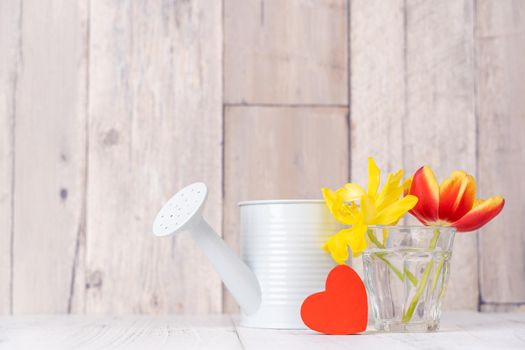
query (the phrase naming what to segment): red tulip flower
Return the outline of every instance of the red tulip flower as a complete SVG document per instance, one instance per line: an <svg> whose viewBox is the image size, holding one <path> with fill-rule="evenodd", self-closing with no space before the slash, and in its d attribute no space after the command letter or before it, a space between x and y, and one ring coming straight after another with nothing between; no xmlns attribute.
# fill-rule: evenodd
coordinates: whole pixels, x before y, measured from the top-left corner
<svg viewBox="0 0 525 350"><path fill-rule="evenodd" d="M500 195L483 200L476 198L476 182L472 176L463 171L454 171L449 178L439 185L432 170L425 165L416 171L406 194L414 195L419 199L416 206L409 212L425 225L454 226L458 232L464 232L477 230L499 214L503 208L505 201Z"/></svg>

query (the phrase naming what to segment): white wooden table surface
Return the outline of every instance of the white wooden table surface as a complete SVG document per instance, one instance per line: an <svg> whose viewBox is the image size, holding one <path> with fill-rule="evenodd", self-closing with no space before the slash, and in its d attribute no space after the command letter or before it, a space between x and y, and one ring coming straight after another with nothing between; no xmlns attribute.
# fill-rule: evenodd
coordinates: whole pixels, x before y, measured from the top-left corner
<svg viewBox="0 0 525 350"><path fill-rule="evenodd" d="M225 315L209 316L134 316L112 317L72 316L21 316L0 318L0 349L185 349L270 349L277 350L300 349L386 349L525 349L525 313L493 314L480 314L469 312L445 313L442 322L442 329L435 333L388 334L369 331L364 334L351 336L328 336L317 334L311 331L295 331L252 329L237 326L237 318Z"/></svg>

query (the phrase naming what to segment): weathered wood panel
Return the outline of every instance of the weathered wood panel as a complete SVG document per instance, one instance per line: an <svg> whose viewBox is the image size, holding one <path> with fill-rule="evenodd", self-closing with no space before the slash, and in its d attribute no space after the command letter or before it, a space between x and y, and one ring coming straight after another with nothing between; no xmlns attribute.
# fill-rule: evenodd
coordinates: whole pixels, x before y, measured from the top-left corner
<svg viewBox="0 0 525 350"><path fill-rule="evenodd" d="M350 81L351 161L351 180L366 186L367 180L367 158L372 155L384 171L395 171L402 167L403 121L405 114L404 0L388 1L351 0L350 16Z"/></svg>
<svg viewBox="0 0 525 350"><path fill-rule="evenodd" d="M20 41L19 66L15 89L15 154L13 272L13 313L67 312L69 307L77 238L82 229L83 206L85 185L86 67L86 27L87 13L81 3L57 0L52 2L24 1L20 10Z"/></svg>
<svg viewBox="0 0 525 350"><path fill-rule="evenodd" d="M388 1L350 0L350 7L350 126L350 139L351 181L367 187L367 157L372 156L384 172L397 170L403 167L402 147L403 143L402 133L405 110L404 6L404 0ZM352 265L363 277L362 258L354 258Z"/></svg>
<svg viewBox="0 0 525 350"><path fill-rule="evenodd" d="M384 171L404 167L409 173L425 162L436 170L441 180L457 167L478 175L481 197L502 194L508 201L499 219L481 230L478 254L476 234L458 234L446 308L476 308L481 285L481 310L512 310L525 303L525 244L522 238L524 184L520 177L525 159L525 143L519 132L525 129L525 3L520 0L449 0L437 2L410 0L322 0L225 0L223 33L221 1L131 2L92 0L42 2L30 0L0 2L0 245L0 313L52 312L183 313L219 312L223 309L220 281L188 236L160 240L148 235L155 211L175 190L193 181L206 181L211 188L206 216L219 232L221 228L221 190L225 193L224 226L228 243L237 248L238 199L320 197L320 186L336 187L348 180L349 168L352 181L366 184L366 157L374 156ZM222 104L226 103L226 148L222 164ZM238 309L227 295L224 310L230 312ZM225 98L221 92L223 47ZM349 129L345 105L351 102ZM222 189L222 166L226 176Z"/></svg>
<svg viewBox="0 0 525 350"><path fill-rule="evenodd" d="M457 168L476 175L476 134L474 44L473 40L474 22L474 0L449 0L436 2L415 0L406 0L406 13L406 82L407 104L403 128L403 149L405 169L412 171L424 163L432 166L438 178L442 180ZM474 309L478 307L477 233L457 234L455 241L450 283L444 305L449 308L467 308Z"/></svg>
<svg viewBox="0 0 525 350"><path fill-rule="evenodd" d="M221 281L188 235L160 239L151 235L151 225L158 208L184 185L202 180L209 185L208 209L204 213L212 225L219 230L221 226L222 89L221 74L221 3L217 1L136 2L104 1L91 1L90 66L90 127L86 259L86 311L97 313L204 313L221 311Z"/></svg>
<svg viewBox="0 0 525 350"><path fill-rule="evenodd" d="M303 199L322 198L321 187L337 188L348 180L348 129L346 108L257 107L230 107L225 109L224 204L224 235L229 245L238 250L239 224L239 210L236 204L242 200L271 199ZM239 310L234 302L227 294L224 303L224 312L233 312Z"/></svg>
<svg viewBox="0 0 525 350"><path fill-rule="evenodd" d="M16 111L16 90L18 75L20 45L20 20L21 16L20 5L14 2L5 2L0 2L0 47L2 51L2 64L0 64L0 314L8 314L11 310L11 257L12 229L13 179L14 135L13 131Z"/></svg>
<svg viewBox="0 0 525 350"><path fill-rule="evenodd" d="M525 229L525 183L522 176L525 171L525 140L523 135L525 127L525 2L508 0L497 1L479 0L478 5L477 45L478 49L479 113L479 185L482 197L500 194L506 198L506 205L501 215L494 222L487 225L480 236L481 268L480 278L482 302L525 303L525 242L523 233Z"/></svg>
<svg viewBox="0 0 525 350"><path fill-rule="evenodd" d="M225 102L241 104L247 103L264 104L321 104L344 105L348 102L347 65L347 1L339 0L314 1L308 0L226 0L224 12Z"/></svg>

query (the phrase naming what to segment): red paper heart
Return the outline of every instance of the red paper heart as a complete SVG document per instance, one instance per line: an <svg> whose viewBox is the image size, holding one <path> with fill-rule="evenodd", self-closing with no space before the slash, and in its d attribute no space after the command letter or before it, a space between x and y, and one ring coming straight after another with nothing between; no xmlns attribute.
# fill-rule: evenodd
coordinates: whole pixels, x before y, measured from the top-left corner
<svg viewBox="0 0 525 350"><path fill-rule="evenodd" d="M309 296L304 300L301 309L301 317L306 326L313 330L327 334L337 335L352 334L362 332L366 330L368 318L368 309L366 289L360 277L353 269L346 265L338 265L329 272L325 285L325 291L316 293Z"/></svg>

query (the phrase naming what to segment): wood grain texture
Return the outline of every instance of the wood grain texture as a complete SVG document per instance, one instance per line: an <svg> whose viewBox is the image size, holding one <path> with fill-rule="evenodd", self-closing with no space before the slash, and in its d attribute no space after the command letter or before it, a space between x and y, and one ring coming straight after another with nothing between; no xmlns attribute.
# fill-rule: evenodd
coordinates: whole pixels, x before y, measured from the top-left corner
<svg viewBox="0 0 525 350"><path fill-rule="evenodd" d="M310 0L224 0L224 36L225 102L239 104L308 104L343 105L347 104L347 1L337 0L314 1Z"/></svg>
<svg viewBox="0 0 525 350"><path fill-rule="evenodd" d="M0 64L0 282L0 314L6 314L11 312L11 278L12 266L11 259L13 201L14 159L14 128L16 108L16 88L18 80L19 57L20 51L20 26L21 12L20 5L15 2L5 2L0 2L0 48L2 48L2 64Z"/></svg>
<svg viewBox="0 0 525 350"><path fill-rule="evenodd" d="M404 142L403 147L405 170L412 172L422 165L427 164L433 168L439 181L443 181L453 170L462 169L472 174L476 174L476 137L474 44L473 40L474 20L474 4L472 0L451 0L436 2L413 0L406 0L406 74L407 106L403 132ZM449 287L445 299L445 307L477 309L478 303L477 233L456 234Z"/></svg>
<svg viewBox="0 0 525 350"><path fill-rule="evenodd" d="M321 187L337 188L348 180L348 160L347 145L348 129L346 108L254 107L230 107L225 109L224 204L224 236L229 245L238 250L239 224L239 211L237 203L242 200L271 199L311 199L322 198ZM229 295L224 300L224 312L234 312L239 309Z"/></svg>
<svg viewBox="0 0 525 350"><path fill-rule="evenodd" d="M372 156L383 171L383 177L387 172L399 170L403 165L402 144L403 121L405 114L405 97L404 0L388 1L350 0L350 7L350 104L350 139L351 181L366 186L368 174L367 169L367 158ZM363 277L362 257L352 258L353 268Z"/></svg>
<svg viewBox="0 0 525 350"><path fill-rule="evenodd" d="M221 281L188 235L160 239L151 234L151 225L157 211L179 188L196 181L203 181L210 187L205 217L220 232L221 222L222 93L221 82L221 3L208 1L146 2L95 1L91 1L90 63L90 127L86 259L86 312L93 313L211 313L221 311Z"/></svg>
<svg viewBox="0 0 525 350"><path fill-rule="evenodd" d="M485 349L489 350L501 348L508 349L521 349L525 344L523 339L525 314L494 314L486 315L469 312L456 312L448 314L444 313L440 331L432 334L426 333L378 333L369 327L366 333L356 336L324 336L311 331L289 331L236 327L239 337L245 349L262 350L275 348L308 350L321 349L378 349L401 350L412 349L431 350L470 349Z"/></svg>
<svg viewBox="0 0 525 350"><path fill-rule="evenodd" d="M499 217L482 229L483 233L480 237L481 267L480 279L482 302L488 302L525 303L525 241L523 232L525 228L524 214L525 210L525 185L522 174L525 170L525 140L523 136L525 128L525 2L508 0L500 1L480 0L478 4L477 44L479 57L478 62L479 97L479 185L483 198L501 193L506 200L506 206Z"/></svg>
<svg viewBox="0 0 525 350"><path fill-rule="evenodd" d="M365 186L367 181L367 158L372 155L380 167L386 171L397 171L403 165L403 122L405 111L404 0L388 1L351 0L350 16L350 55L351 69L350 73L351 101L350 111L351 129L351 180Z"/></svg>
<svg viewBox="0 0 525 350"><path fill-rule="evenodd" d="M477 233L457 234L452 274L444 308L480 308L485 311L522 309L525 302L525 242L523 238L525 142L521 134L525 127L525 2L521 0L323 0L204 0L131 2L112 0L0 1L0 289L0 313L203 313L239 310L229 296L223 297L219 278L188 236L158 239L149 235L156 210L179 188L196 180L208 183L210 194L205 215L218 232L223 228L228 243L237 249L239 199L320 197L320 186L338 187L349 179L366 186L366 158L373 155L384 172L404 167L408 175L425 162L433 167L441 181L458 167L477 175L480 197L502 194L508 201L501 216ZM225 117L226 148L223 155L223 104Z"/></svg>
<svg viewBox="0 0 525 350"><path fill-rule="evenodd" d="M176 316L131 316L121 317L53 316L5 318L0 318L2 325L0 332L2 339L0 349L43 349L63 350L78 349L124 349L128 350L139 349L196 349L239 350L243 349L230 317L217 315L204 317Z"/></svg>
<svg viewBox="0 0 525 350"><path fill-rule="evenodd" d="M369 350L385 348L393 350L418 349L424 350L487 349L524 349L525 313L495 314L481 314L470 312L456 312L443 314L441 331L433 333L379 333L371 329L359 336L325 336L309 330L280 330L239 327L237 320L225 315L193 317L183 316L136 316L114 317L72 316L44 316L6 317L0 318L1 325L0 334L1 340L0 349L51 349L55 350L84 349L192 349L263 350L276 348L290 350L358 349Z"/></svg>
<svg viewBox="0 0 525 350"><path fill-rule="evenodd" d="M58 0L47 3L39 1L24 1L21 8L20 27L20 64L15 92L16 96L15 155L13 270L13 313L68 312L74 267L77 236L82 227L85 176L86 74L86 23L87 15L80 3Z"/></svg>

